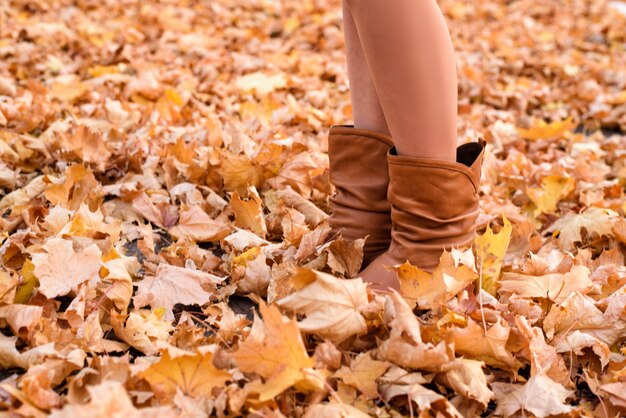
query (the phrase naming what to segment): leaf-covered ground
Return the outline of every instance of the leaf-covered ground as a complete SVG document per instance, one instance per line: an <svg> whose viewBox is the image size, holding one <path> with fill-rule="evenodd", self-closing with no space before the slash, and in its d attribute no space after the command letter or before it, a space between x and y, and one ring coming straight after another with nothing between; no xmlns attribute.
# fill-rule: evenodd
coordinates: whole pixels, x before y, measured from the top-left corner
<svg viewBox="0 0 626 418"><path fill-rule="evenodd" d="M403 293L375 294L358 278L360 244L328 236L328 168L326 135L329 125L348 123L351 114L338 0L151 0L9 0L0 2L0 417L202 416L315 417L623 416L626 412L626 197L626 39L626 2L597 0L441 1L457 48L460 89L459 144L483 135L488 143L483 170L479 235L473 247L444 253L432 276L408 264L396 267ZM258 303L256 315L249 311L246 296Z"/></svg>

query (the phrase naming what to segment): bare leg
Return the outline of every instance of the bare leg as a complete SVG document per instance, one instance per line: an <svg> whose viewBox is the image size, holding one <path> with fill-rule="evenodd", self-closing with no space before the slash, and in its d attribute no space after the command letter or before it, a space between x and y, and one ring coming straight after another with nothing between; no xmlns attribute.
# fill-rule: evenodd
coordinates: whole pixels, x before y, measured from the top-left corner
<svg viewBox="0 0 626 418"><path fill-rule="evenodd" d="M356 95L354 107L356 123L369 123L368 111L362 109L362 103L370 103L365 72L356 64L358 57L351 32L350 25L353 20L369 69L369 73L399 155L434 158L456 161L457 80L454 50L444 18L435 0L344 0L344 10L349 9L351 18L346 21L346 30L351 87Z"/></svg>
<svg viewBox="0 0 626 418"><path fill-rule="evenodd" d="M377 94L372 81L364 52L361 46L361 42L358 35L356 26L350 10L344 1L343 8L343 19L346 48L347 62L354 122L355 128L369 129L379 131L389 135L389 129Z"/></svg>

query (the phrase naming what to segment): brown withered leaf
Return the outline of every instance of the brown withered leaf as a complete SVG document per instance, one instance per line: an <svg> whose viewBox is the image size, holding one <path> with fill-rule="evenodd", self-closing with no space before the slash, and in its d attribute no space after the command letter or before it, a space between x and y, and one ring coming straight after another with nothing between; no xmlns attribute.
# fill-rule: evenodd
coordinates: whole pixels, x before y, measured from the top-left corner
<svg viewBox="0 0 626 418"><path fill-rule="evenodd" d="M222 282L224 278L208 273L165 264L160 264L154 276L148 276L138 283L138 288L133 300L136 308L140 308L149 305L152 309L165 308L165 319L174 320L172 309L177 302L186 305L203 305L209 301L212 293L206 289Z"/></svg>
<svg viewBox="0 0 626 418"><path fill-rule="evenodd" d="M390 338L382 343L379 349L381 356L389 362L402 366L420 370L439 371L441 367L453 359L452 349L443 341L435 345L429 342L423 342L419 323L408 304L398 293L394 292L389 296L393 309L393 318L390 323L391 331Z"/></svg>
<svg viewBox="0 0 626 418"><path fill-rule="evenodd" d="M363 260L363 247L365 243L365 239L358 239L352 242L348 242L343 238L339 238L330 243L330 245L325 249L328 254L328 258L327 262L329 267L336 273L349 278L354 277L359 273Z"/></svg>
<svg viewBox="0 0 626 418"><path fill-rule="evenodd" d="M438 374L438 380L452 389L458 394L481 403L485 408L494 396L493 392L489 388L487 384L487 379L483 370L486 364L480 361L466 359L456 359L448 363L441 370L445 373Z"/></svg>
<svg viewBox="0 0 626 418"><path fill-rule="evenodd" d="M606 235L613 236L613 221L617 218L618 214L610 209L600 208L593 206L578 214L573 213L569 213L559 219L546 230L559 233L558 239L559 245L563 250L570 251L574 247L574 243L582 241L581 229L584 228L591 234L595 234L598 236Z"/></svg>
<svg viewBox="0 0 626 418"><path fill-rule="evenodd" d="M32 262L34 266L34 274L40 282L38 290L48 298L53 298L66 295L72 291L76 291L79 285L85 282L98 280L101 266L101 251L96 245L92 245L80 251L75 251L71 241L60 238L52 238L41 247L44 251L32 254Z"/></svg>
<svg viewBox="0 0 626 418"><path fill-rule="evenodd" d="M516 316L515 320L517 328L525 339L528 344L528 352L531 362L531 376L543 374L549 377L556 382L565 386L569 384L570 380L570 374L562 357L557 354L557 350L552 346L547 344L543 333L541 329L537 327L531 327L528 323L527 319L521 316Z"/></svg>
<svg viewBox="0 0 626 418"><path fill-rule="evenodd" d="M564 403L565 401L572 393L561 385L555 382L548 377L540 374L530 378L527 383L498 400L496 413L505 416L511 416L520 410L528 411L539 417L546 417L551 415L566 414L572 410L571 406Z"/></svg>
<svg viewBox="0 0 626 418"><path fill-rule="evenodd" d="M163 320L163 315L166 309L162 308L154 311L150 311L142 310L130 312L129 314L119 314L113 311L111 313L111 325L116 336L138 350L148 355L155 355L158 351L158 342L167 342L170 334L174 329L171 322Z"/></svg>
<svg viewBox="0 0 626 418"><path fill-rule="evenodd" d="M370 352L366 352L360 354L352 360L349 367L345 366L338 370L335 374L336 377L342 379L344 383L354 386L370 399L374 399L378 397L377 383L376 380L386 372L390 365L389 363L372 359Z"/></svg>
<svg viewBox="0 0 626 418"><path fill-rule="evenodd" d="M395 268L400 282L401 293L413 307L417 305L421 309L437 309L455 296L469 284L479 279L473 264L472 249L470 248L463 252L458 250L444 251L441 256L439 264L435 269L432 274L412 265L408 262ZM472 260L470 265L467 260Z"/></svg>
<svg viewBox="0 0 626 418"><path fill-rule="evenodd" d="M249 373L255 373L265 378L265 382L255 380L248 385L250 391L258 394L259 401L265 401L273 398L291 386L295 386L305 390L320 388L323 384L318 372L313 369L314 359L308 356L299 330L295 321L284 322L278 308L274 306L267 306L262 300L259 306L263 320L257 317L247 338L240 344L238 349L232 356L240 370Z"/></svg>
<svg viewBox="0 0 626 418"><path fill-rule="evenodd" d="M58 134L59 140L57 144L62 152L72 154L80 161L91 164L101 170L107 165L108 160L111 156L111 152L107 149L103 134L95 131L84 125L79 125L67 131Z"/></svg>
<svg viewBox="0 0 626 418"><path fill-rule="evenodd" d="M487 364L507 368L514 368L515 360L506 346L511 331L511 327L504 321L500 319L485 330L484 326L468 318L466 327L462 328L456 327L452 327L448 332L450 341L454 343L455 352L470 358L483 361Z"/></svg>
<svg viewBox="0 0 626 418"><path fill-rule="evenodd" d="M232 196L229 205L235 216L235 225L238 227L250 230L264 239L267 233L267 228L263 212L263 205L260 197L254 187L250 187L248 195L250 197L246 200L242 199L239 194L235 191Z"/></svg>
<svg viewBox="0 0 626 418"><path fill-rule="evenodd" d="M589 277L590 273L588 268L584 266L573 266L571 270L565 274L557 273L548 274L540 276L534 276L510 272L503 273L499 290L501 292L511 292L523 298L542 298L551 300L557 303L561 303L565 299L574 292L588 293L595 285Z"/></svg>
<svg viewBox="0 0 626 418"><path fill-rule="evenodd" d="M193 206L187 210L182 212L177 225L167 231L177 239L189 239L198 242L214 242L222 239L229 235L231 228L227 225L217 220L213 219L198 206Z"/></svg>
<svg viewBox="0 0 626 418"><path fill-rule="evenodd" d="M297 281L305 281L310 283L296 292L277 301L278 306L292 310L300 314L306 315L306 318L298 322L298 326L302 331L316 333L338 344L353 335L360 335L367 332L367 325L359 310L368 304L367 286L360 278L348 280L339 279L328 274L312 270L300 269L292 280Z"/></svg>
<svg viewBox="0 0 626 418"><path fill-rule="evenodd" d="M86 203L92 209L96 209L102 200L100 183L96 180L94 174L82 164L75 164L68 168L66 173L64 182L50 185L46 189L45 194L46 198L54 205L60 205L69 210L76 210L80 207L82 203Z"/></svg>
<svg viewBox="0 0 626 418"><path fill-rule="evenodd" d="M180 350L167 348L162 350L161 358L137 375L146 380L158 398L164 400L171 400L179 388L186 396L212 398L212 388L221 386L232 377L228 371L216 368L213 364L213 353L206 351L187 352Z"/></svg>

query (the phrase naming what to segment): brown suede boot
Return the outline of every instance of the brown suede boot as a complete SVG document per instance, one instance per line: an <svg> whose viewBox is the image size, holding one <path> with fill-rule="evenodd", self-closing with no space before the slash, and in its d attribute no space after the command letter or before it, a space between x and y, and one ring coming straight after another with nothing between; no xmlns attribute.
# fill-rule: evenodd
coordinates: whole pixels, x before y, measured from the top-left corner
<svg viewBox="0 0 626 418"><path fill-rule="evenodd" d="M330 237L341 235L350 241L369 236L365 241L363 267L367 266L372 260L388 249L391 238L391 206L387 199L387 192L389 181L387 154L393 143L391 137L377 131L337 125L330 128L329 139L330 181L335 186L336 192L330 199L331 216L330 223L332 230Z"/></svg>
<svg viewBox="0 0 626 418"><path fill-rule="evenodd" d="M373 289L399 288L396 273L385 268L407 262L429 272L434 270L444 249L469 247L476 236L475 223L479 213L479 203L478 190L484 153L485 140L481 138L478 142L463 144L457 148L456 162L436 159L398 156L394 148L390 149L388 156L390 182L388 192L388 198L392 205L391 213L392 225L392 241L388 250L372 262L360 275L366 281L374 284Z"/></svg>

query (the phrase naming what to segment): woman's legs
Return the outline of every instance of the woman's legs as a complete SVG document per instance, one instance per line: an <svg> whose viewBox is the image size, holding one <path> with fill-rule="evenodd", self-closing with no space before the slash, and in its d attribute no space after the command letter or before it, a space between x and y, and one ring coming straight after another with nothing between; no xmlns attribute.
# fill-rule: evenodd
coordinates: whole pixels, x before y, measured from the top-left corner
<svg viewBox="0 0 626 418"><path fill-rule="evenodd" d="M343 4L343 19L347 61L348 73L350 84L350 90L354 123L355 128L376 130L389 135L389 129L377 94L372 81L364 52L362 48L355 23L350 10L345 1Z"/></svg>
<svg viewBox="0 0 626 418"><path fill-rule="evenodd" d="M355 124L359 127L383 127L381 118L383 114L399 155L442 159L454 161L456 157L457 79L453 47L444 18L435 0L343 0L349 73L352 93ZM367 71L363 61L367 62Z"/></svg>

